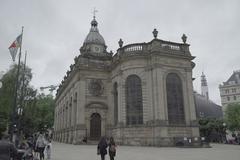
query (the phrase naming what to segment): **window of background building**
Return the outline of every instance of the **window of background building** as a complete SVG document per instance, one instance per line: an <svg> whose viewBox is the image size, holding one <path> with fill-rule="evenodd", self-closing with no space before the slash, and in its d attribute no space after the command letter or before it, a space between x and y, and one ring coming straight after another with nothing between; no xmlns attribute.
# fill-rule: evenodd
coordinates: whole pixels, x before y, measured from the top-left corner
<svg viewBox="0 0 240 160"><path fill-rule="evenodd" d="M229 89L227 89L226 88L225 93L229 93Z"/></svg>
<svg viewBox="0 0 240 160"><path fill-rule="evenodd" d="M236 100L236 96L234 96L234 100Z"/></svg>
<svg viewBox="0 0 240 160"><path fill-rule="evenodd" d="M230 97L227 97L227 100L230 101Z"/></svg>
<svg viewBox="0 0 240 160"><path fill-rule="evenodd" d="M236 93L236 88L232 88L232 93Z"/></svg>

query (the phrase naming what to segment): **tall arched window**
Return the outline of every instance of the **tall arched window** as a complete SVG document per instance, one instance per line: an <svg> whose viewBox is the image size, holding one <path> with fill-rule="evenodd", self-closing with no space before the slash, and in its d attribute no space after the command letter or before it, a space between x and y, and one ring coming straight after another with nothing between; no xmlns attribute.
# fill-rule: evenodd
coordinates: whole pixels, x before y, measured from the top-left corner
<svg viewBox="0 0 240 160"><path fill-rule="evenodd" d="M76 126L77 122L77 92L75 92L73 102L73 108L74 112L73 119L73 125Z"/></svg>
<svg viewBox="0 0 240 160"><path fill-rule="evenodd" d="M114 124L117 125L118 121L118 92L117 88L118 86L116 81L113 86L113 90L114 102Z"/></svg>
<svg viewBox="0 0 240 160"><path fill-rule="evenodd" d="M169 124L184 124L185 122L184 108L183 97L182 84L181 80L177 74L173 73L169 73L167 76L166 80L167 98L168 114L168 118Z"/></svg>
<svg viewBox="0 0 240 160"><path fill-rule="evenodd" d="M127 77L126 84L126 108L127 122L126 120L127 125L142 124L143 124L143 111L142 96L142 92L141 79L136 75L131 75Z"/></svg>

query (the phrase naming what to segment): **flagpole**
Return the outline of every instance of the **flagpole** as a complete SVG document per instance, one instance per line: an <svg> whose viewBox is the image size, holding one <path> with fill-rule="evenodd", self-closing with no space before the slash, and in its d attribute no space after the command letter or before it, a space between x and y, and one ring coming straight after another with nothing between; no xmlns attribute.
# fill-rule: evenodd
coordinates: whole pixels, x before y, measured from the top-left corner
<svg viewBox="0 0 240 160"><path fill-rule="evenodd" d="M19 83L18 82L19 76L21 56L22 41L23 35L23 31L24 27L22 25L22 30L21 34L22 34L20 46L19 57L18 62L17 73L15 83L14 99L12 110L12 116L11 120L12 118L11 133L11 138L15 145L17 145L15 141L15 138L17 137L13 137L14 133L14 130L18 127L14 125L18 125L16 123L17 114L16 116L17 112L16 113L17 104L17 99L18 93L17 95L18 87Z"/></svg>
<svg viewBox="0 0 240 160"><path fill-rule="evenodd" d="M25 94L24 96L25 86L25 75L26 65L26 61L27 51L25 51L24 66L23 66L22 81L21 92L19 105L19 109L20 113L18 121L18 129L20 136L21 134L21 130L20 132L21 128L22 115L23 116L22 114L24 105L24 98Z"/></svg>

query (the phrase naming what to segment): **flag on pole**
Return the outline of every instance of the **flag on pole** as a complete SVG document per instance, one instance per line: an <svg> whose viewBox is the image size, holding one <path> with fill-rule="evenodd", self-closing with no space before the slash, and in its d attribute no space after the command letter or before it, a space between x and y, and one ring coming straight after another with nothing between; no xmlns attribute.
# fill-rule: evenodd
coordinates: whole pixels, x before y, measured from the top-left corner
<svg viewBox="0 0 240 160"><path fill-rule="evenodd" d="M12 60L15 61L15 58L17 54L18 49L21 45L22 41L22 35L21 33L11 45L10 44L9 50L12 57Z"/></svg>

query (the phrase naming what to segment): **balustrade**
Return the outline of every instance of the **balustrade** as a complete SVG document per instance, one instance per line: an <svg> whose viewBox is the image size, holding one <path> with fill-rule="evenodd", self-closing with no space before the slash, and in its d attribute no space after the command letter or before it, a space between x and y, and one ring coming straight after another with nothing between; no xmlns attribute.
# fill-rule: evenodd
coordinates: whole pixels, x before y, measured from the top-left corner
<svg viewBox="0 0 240 160"><path fill-rule="evenodd" d="M180 50L180 46L178 45L171 44L163 43L162 42L161 47L168 49L175 50Z"/></svg>
<svg viewBox="0 0 240 160"><path fill-rule="evenodd" d="M125 55L130 54L128 55L136 54L140 54L148 50L148 48L150 52L152 47L156 47L156 45L152 46L152 44L150 43L136 43L138 44L133 44L127 45L123 47L118 50L116 55L113 56L113 60L117 60L121 54ZM177 52L185 54L186 51L188 51L188 46L183 44L171 42L164 41L160 40L158 44L160 45L158 46L164 50L168 50L170 51L172 50L175 54L177 50Z"/></svg>
<svg viewBox="0 0 240 160"><path fill-rule="evenodd" d="M141 51L143 50L143 46L141 45L131 45L129 46L125 46L124 48L124 52L128 52Z"/></svg>

